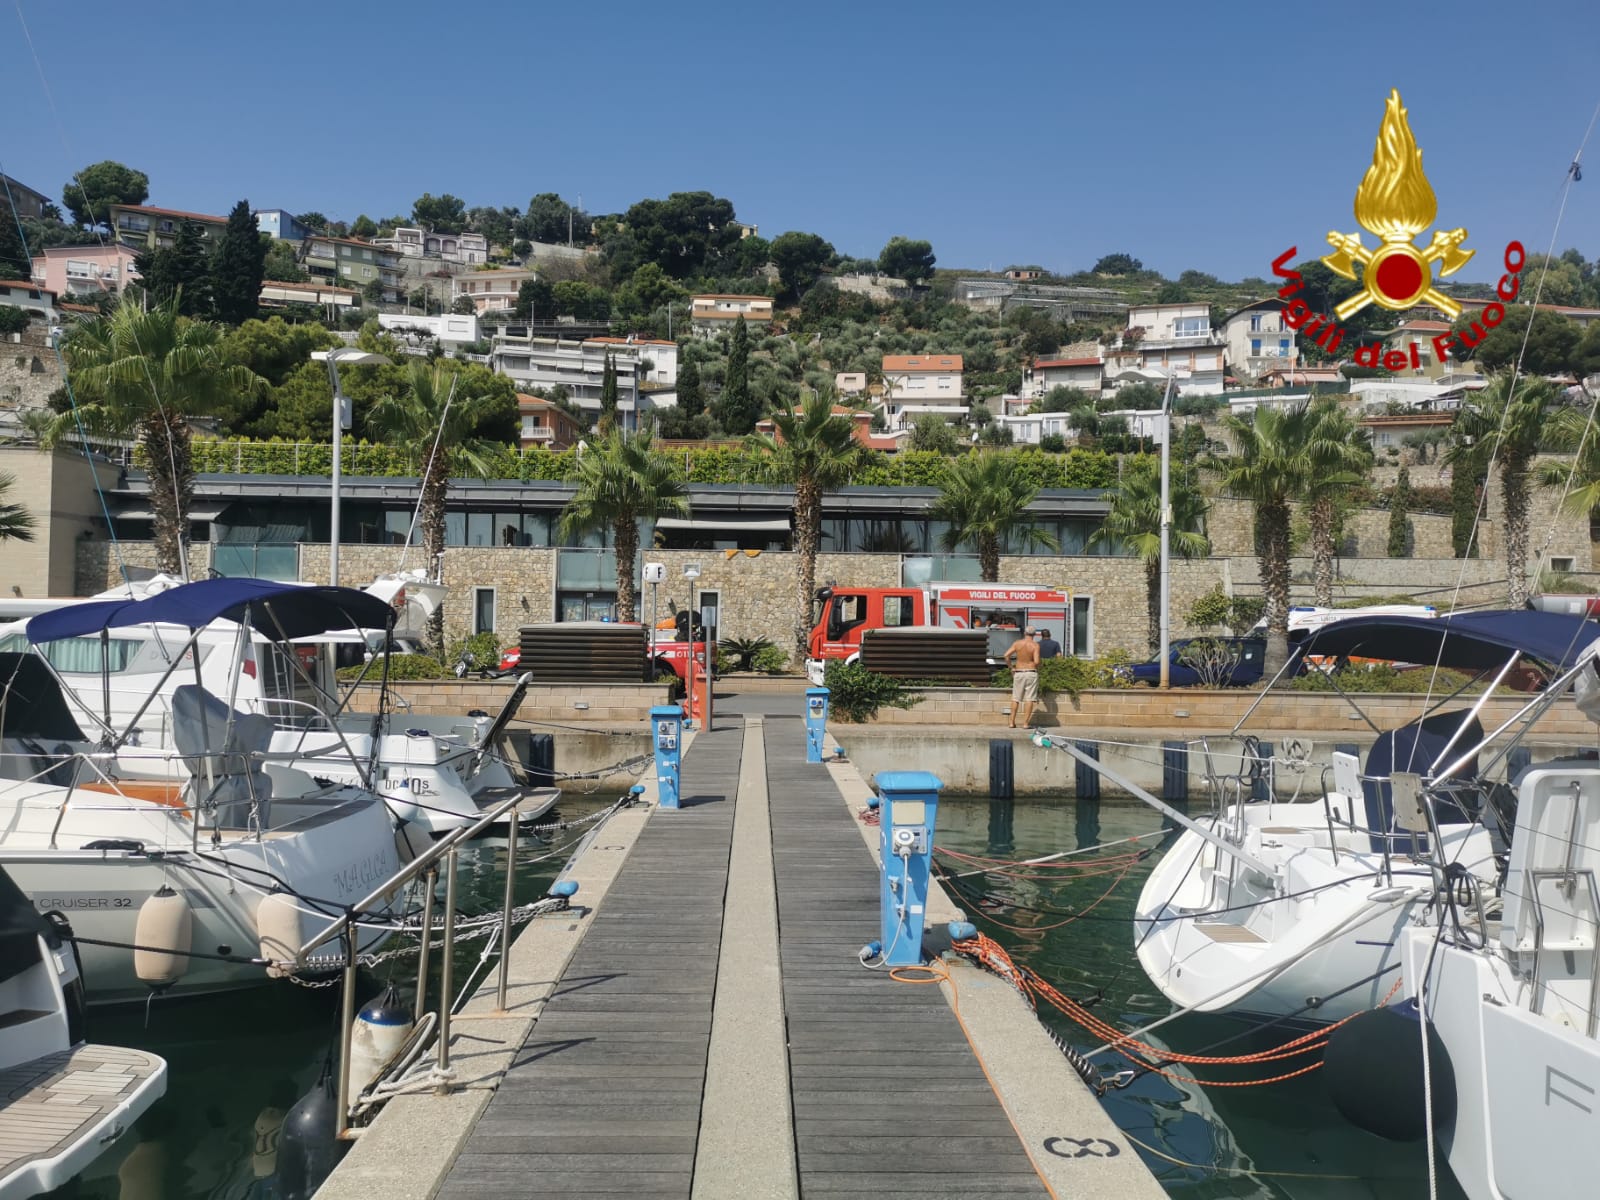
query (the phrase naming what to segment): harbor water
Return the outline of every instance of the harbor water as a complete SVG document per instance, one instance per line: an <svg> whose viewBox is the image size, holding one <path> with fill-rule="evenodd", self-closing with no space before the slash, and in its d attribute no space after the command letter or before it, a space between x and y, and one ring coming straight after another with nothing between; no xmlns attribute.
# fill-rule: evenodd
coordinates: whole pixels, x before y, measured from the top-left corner
<svg viewBox="0 0 1600 1200"><path fill-rule="evenodd" d="M169 1059L169 1094L88 1172L53 1195L98 1200L266 1200L282 1195L275 1178L278 1129L283 1113L315 1083L335 1043L339 989L274 985L222 996L91 1013L93 1039L150 1049ZM1104 1103L1171 1195L1207 1200L1214 1197L1405 1200L1428 1193L1424 1146L1392 1144L1352 1128L1330 1105L1317 1071L1281 1083L1246 1087L1199 1086L1190 1068L1174 1065L1109 1093ZM1132 909L1151 859L1126 866L1124 857L1155 839L1074 857L1072 870L1026 870L965 877L960 886L1012 904L985 910L977 925L1074 999L1089 1001L1099 1018L1129 1030L1168 1014L1170 1006L1144 976L1133 954ZM1161 829L1161 817L1138 803L1055 797L1012 802L950 798L940 807L937 843L967 855L1020 859L1099 845ZM1289 1036L1278 1031L1258 1035L1222 1018L1184 1017L1144 1040L1181 1051L1235 1054L1266 1049ZM463 850L458 893L463 911L495 911L503 890L506 843L491 838ZM516 898L520 904L542 895L566 857L526 837L519 843ZM416 959L407 951L365 976L362 1003L380 990L389 974L409 995ZM482 977L481 940L457 948L456 981ZM611 797L565 797L557 811L567 821L592 813ZM1056 1032L1082 1050L1094 1049L1097 1040L1065 1019L1056 1019ZM1198 1069L1202 1079L1229 1082L1261 1074L1223 1066ZM1440 1196L1461 1196L1441 1162ZM1097 1060L1107 1073L1131 1065L1107 1054Z"/></svg>

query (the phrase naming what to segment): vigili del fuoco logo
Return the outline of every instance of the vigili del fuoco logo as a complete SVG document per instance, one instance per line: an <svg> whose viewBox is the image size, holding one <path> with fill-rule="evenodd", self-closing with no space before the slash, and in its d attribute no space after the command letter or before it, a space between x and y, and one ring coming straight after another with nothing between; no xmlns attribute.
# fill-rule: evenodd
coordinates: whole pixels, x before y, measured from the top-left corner
<svg viewBox="0 0 1600 1200"><path fill-rule="evenodd" d="M1426 247L1417 247L1415 238L1435 223L1438 205L1397 89L1390 91L1370 166L1356 191L1353 213L1358 224L1379 240L1374 247L1363 242L1361 233L1328 232L1327 239L1334 252L1320 259L1332 272L1360 284L1362 289L1336 305L1332 314L1319 314L1295 295L1304 287L1300 273L1287 267L1297 254L1297 246L1284 251L1272 264L1273 275L1287 280L1277 294L1286 301L1284 322L1332 355L1339 349L1347 331L1341 323L1371 304L1400 313L1425 303L1454 321L1463 307L1435 287L1435 266L1440 279L1454 274L1473 258L1475 251L1464 247L1468 234L1466 228L1436 229ZM1505 318L1504 304L1516 299L1526 251L1520 241L1511 241L1504 250L1504 273L1495 289L1499 300L1490 303L1465 329L1444 333L1432 339L1435 361L1443 362L1453 344L1470 349ZM1358 365L1397 371L1421 365L1417 344L1385 352L1380 342L1357 347L1352 356Z"/></svg>

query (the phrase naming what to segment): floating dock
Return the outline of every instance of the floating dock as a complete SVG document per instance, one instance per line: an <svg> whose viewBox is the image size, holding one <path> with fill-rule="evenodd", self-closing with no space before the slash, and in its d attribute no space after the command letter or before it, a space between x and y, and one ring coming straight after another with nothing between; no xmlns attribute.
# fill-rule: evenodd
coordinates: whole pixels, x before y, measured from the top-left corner
<svg viewBox="0 0 1600 1200"><path fill-rule="evenodd" d="M564 877L581 883L577 909L531 923L512 945L507 1010L499 1012L492 978L452 1023L453 1090L400 1095L390 1101L317 1194L320 1200L555 1196L746 1200L811 1197L887 1200L1077 1196L1160 1198L1165 1193L1014 989L964 962L947 963L949 981L917 985L862 966L857 954L879 927L878 830L859 819L871 790L850 763L807 764L799 697L752 696L744 711L721 701L714 728L689 738L682 771L683 808L636 807L616 814ZM960 914L937 889L929 896L929 929Z"/></svg>

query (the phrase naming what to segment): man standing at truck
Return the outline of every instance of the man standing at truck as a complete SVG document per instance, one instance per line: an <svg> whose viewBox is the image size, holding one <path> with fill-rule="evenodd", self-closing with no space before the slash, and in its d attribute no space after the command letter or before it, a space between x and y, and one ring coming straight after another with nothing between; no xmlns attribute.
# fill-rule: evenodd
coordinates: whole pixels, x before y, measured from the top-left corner
<svg viewBox="0 0 1600 1200"><path fill-rule="evenodd" d="M1030 728L1034 708L1038 698L1038 667L1040 660L1040 649L1034 638L1036 629L1029 627L1004 653L1004 660L1011 665L1013 674L1012 697L1009 713L1009 726L1016 729L1017 705L1023 703L1023 725Z"/></svg>

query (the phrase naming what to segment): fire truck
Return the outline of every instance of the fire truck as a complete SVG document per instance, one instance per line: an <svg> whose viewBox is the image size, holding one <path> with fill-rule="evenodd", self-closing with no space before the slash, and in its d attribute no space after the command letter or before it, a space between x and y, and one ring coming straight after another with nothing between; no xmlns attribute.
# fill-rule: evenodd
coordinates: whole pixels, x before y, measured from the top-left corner
<svg viewBox="0 0 1600 1200"><path fill-rule="evenodd" d="M924 588L824 587L817 591L818 614L808 640L808 674L819 683L824 664L830 659L853 662L859 659L863 635L870 629L927 626L989 630L988 656L997 661L1026 628L1033 627L1060 643L1064 654L1073 654L1072 596L1066 591L1043 586L973 583L937 583Z"/></svg>

